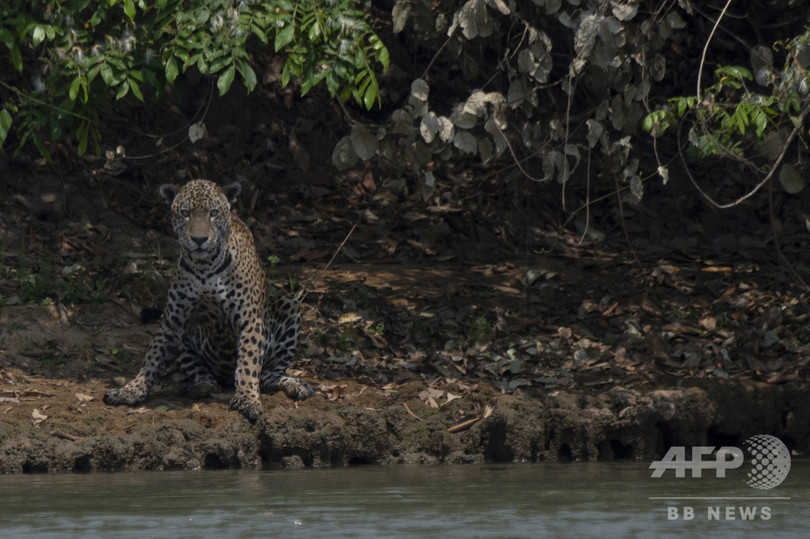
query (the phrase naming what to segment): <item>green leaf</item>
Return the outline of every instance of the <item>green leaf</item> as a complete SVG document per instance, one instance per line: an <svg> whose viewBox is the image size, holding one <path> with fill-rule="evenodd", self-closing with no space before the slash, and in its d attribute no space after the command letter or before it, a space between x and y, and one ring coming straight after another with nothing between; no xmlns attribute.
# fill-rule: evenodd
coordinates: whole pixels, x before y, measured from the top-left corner
<svg viewBox="0 0 810 539"><path fill-rule="evenodd" d="M81 81L80 81L82 89L83 89L84 100L83 100L85 104L88 103L89 99L89 87L87 79L83 77L81 77Z"/></svg>
<svg viewBox="0 0 810 539"><path fill-rule="evenodd" d="M232 62L232 58L227 56L221 56L212 62L209 66L209 70L211 74L219 73L223 69Z"/></svg>
<svg viewBox="0 0 810 539"><path fill-rule="evenodd" d="M136 98L142 102L144 101L143 95L137 81L133 78L128 78L128 82L131 90L133 94Z"/></svg>
<svg viewBox="0 0 810 539"><path fill-rule="evenodd" d="M338 96L338 99L342 102L343 102L347 101L350 96L354 94L352 87L348 86L345 86L340 92ZM356 99L359 103L360 100L357 97Z"/></svg>
<svg viewBox="0 0 810 539"><path fill-rule="evenodd" d="M301 97L305 96L311 89L314 81L313 77L305 77L301 82Z"/></svg>
<svg viewBox="0 0 810 539"><path fill-rule="evenodd" d="M135 7L133 0L124 0L124 11L127 16L134 22L136 12Z"/></svg>
<svg viewBox="0 0 810 539"><path fill-rule="evenodd" d="M678 101L678 116L683 116L689 106L687 99L681 98Z"/></svg>
<svg viewBox="0 0 810 539"><path fill-rule="evenodd" d="M292 24L288 24L281 28L276 30L274 42L274 47L276 52L280 51L283 48L287 45L293 40L295 31L295 26Z"/></svg>
<svg viewBox="0 0 810 539"><path fill-rule="evenodd" d="M32 35L32 42L35 48L36 47L43 42L46 36L45 28L39 25L34 28Z"/></svg>
<svg viewBox="0 0 810 539"><path fill-rule="evenodd" d="M110 54L105 57L105 60L111 67L116 68L121 71L126 71L128 68L127 64L126 64L121 56Z"/></svg>
<svg viewBox="0 0 810 539"><path fill-rule="evenodd" d="M11 50L14 45L15 41L12 33L6 28L0 26L0 42L6 45L7 48Z"/></svg>
<svg viewBox="0 0 810 539"><path fill-rule="evenodd" d="M167 62L165 68L165 74L167 82L172 86L178 74L178 67L177 62L174 56L171 56Z"/></svg>
<svg viewBox="0 0 810 539"><path fill-rule="evenodd" d="M72 82L69 91L69 97L71 101L75 101L80 87L81 80L81 76L76 76Z"/></svg>
<svg viewBox="0 0 810 539"><path fill-rule="evenodd" d="M335 96L338 92L340 88L340 82L334 70L329 70L325 78L327 88L331 96Z"/></svg>
<svg viewBox="0 0 810 539"><path fill-rule="evenodd" d="M644 119L642 123L642 128L645 132L649 132L652 130L653 124L653 115L654 114L650 113Z"/></svg>
<svg viewBox="0 0 810 539"><path fill-rule="evenodd" d="M18 72L23 72L23 67L22 58L20 50L16 43L15 43L11 49L11 53L12 63L15 68Z"/></svg>
<svg viewBox="0 0 810 539"><path fill-rule="evenodd" d="M98 75L100 70L100 66L93 66L92 68L88 70L87 75L87 79L88 83L92 84L95 79Z"/></svg>
<svg viewBox="0 0 810 539"><path fill-rule="evenodd" d="M95 11L89 22L90 26L94 28L100 24L102 20L104 13L101 9Z"/></svg>
<svg viewBox="0 0 810 539"><path fill-rule="evenodd" d="M744 67L740 66L723 66L717 69L718 75L723 75L739 80L753 80L753 76L750 70Z"/></svg>
<svg viewBox="0 0 810 539"><path fill-rule="evenodd" d="M100 130L96 127L91 127L91 133L93 138L94 146L95 151L94 152L96 156L101 156L101 134Z"/></svg>
<svg viewBox="0 0 810 539"><path fill-rule="evenodd" d="M100 73L105 84L110 87L115 85L115 79L113 71L109 64L105 63L100 66Z"/></svg>
<svg viewBox="0 0 810 539"><path fill-rule="evenodd" d="M194 65L198 63L201 57L201 53L195 53L187 58L185 61L183 68L184 72L190 66Z"/></svg>
<svg viewBox="0 0 810 539"><path fill-rule="evenodd" d="M194 14L195 18L195 22L199 25L205 24L210 18L210 13L208 9L202 8L198 8Z"/></svg>
<svg viewBox="0 0 810 539"><path fill-rule="evenodd" d="M200 72L205 75L210 73L209 69L209 65L204 55L195 55L197 58L197 67Z"/></svg>
<svg viewBox="0 0 810 539"><path fill-rule="evenodd" d="M290 80L291 76L289 63L285 62L281 75L281 81L283 86L287 86Z"/></svg>
<svg viewBox="0 0 810 539"><path fill-rule="evenodd" d="M337 77L344 80L349 80L349 71L345 63L341 61L339 61L334 64L334 71ZM358 74L358 79L366 74L362 72Z"/></svg>
<svg viewBox="0 0 810 539"><path fill-rule="evenodd" d="M756 135L759 139L762 135L767 126L768 118L767 114L761 109L757 109L753 114L753 122L756 127Z"/></svg>
<svg viewBox="0 0 810 539"><path fill-rule="evenodd" d="M317 40L317 39L321 34L321 30L320 25L317 20L312 26L311 26L309 30L308 35L309 40L313 42Z"/></svg>
<svg viewBox="0 0 810 539"><path fill-rule="evenodd" d="M240 70L240 74L242 75L243 81L249 93L256 87L257 83L257 77L255 72L249 64L245 62L239 62Z"/></svg>
<svg viewBox="0 0 810 539"><path fill-rule="evenodd" d="M376 100L378 100L378 84L375 77L374 78L372 74L371 78L371 82L366 89L364 96L364 104L367 110L371 110Z"/></svg>
<svg viewBox="0 0 810 539"><path fill-rule="evenodd" d="M174 56L178 59L187 64L189 59L190 54L188 50L180 47L176 47L173 51Z"/></svg>
<svg viewBox="0 0 810 539"><path fill-rule="evenodd" d="M268 40L267 35L263 28L254 22L250 23L250 30L263 44L267 44Z"/></svg>
<svg viewBox="0 0 810 539"><path fill-rule="evenodd" d="M0 112L0 147L2 147L6 139L11 127L13 122L13 118L9 110L4 107Z"/></svg>
<svg viewBox="0 0 810 539"><path fill-rule="evenodd" d="M119 85L119 87L118 91L116 95L116 100L119 100L123 98L129 92L130 88L130 86L128 82L125 81Z"/></svg>
<svg viewBox="0 0 810 539"><path fill-rule="evenodd" d="M385 46L378 36L373 34L367 39L373 50L381 51L379 50L385 50Z"/></svg>
<svg viewBox="0 0 810 539"><path fill-rule="evenodd" d="M222 73L219 77L217 81L217 87L218 87L220 96L224 95L229 89L233 82L235 75L236 70L234 65L232 65Z"/></svg>
<svg viewBox="0 0 810 539"><path fill-rule="evenodd" d="M377 52L377 59L382 65L382 71L384 72L388 70L390 62L389 59L389 52L387 48L383 48Z"/></svg>
<svg viewBox="0 0 810 539"><path fill-rule="evenodd" d="M37 134L33 133L31 137L35 145L41 156L48 161L52 161L52 157L50 152L42 140Z"/></svg>
<svg viewBox="0 0 810 539"><path fill-rule="evenodd" d="M85 153L88 145L88 132L89 124L86 122L82 122L79 126L76 133L78 141L78 146L77 151L80 156Z"/></svg>
<svg viewBox="0 0 810 539"><path fill-rule="evenodd" d="M671 110L655 110L645 117L642 123L642 128L647 132L651 132L655 127L656 135L661 135L668 129L674 120L673 114Z"/></svg>
<svg viewBox="0 0 810 539"><path fill-rule="evenodd" d="M235 48L232 48L224 52L229 52L233 58L239 58L245 60L250 60L250 56L244 48L239 47Z"/></svg>

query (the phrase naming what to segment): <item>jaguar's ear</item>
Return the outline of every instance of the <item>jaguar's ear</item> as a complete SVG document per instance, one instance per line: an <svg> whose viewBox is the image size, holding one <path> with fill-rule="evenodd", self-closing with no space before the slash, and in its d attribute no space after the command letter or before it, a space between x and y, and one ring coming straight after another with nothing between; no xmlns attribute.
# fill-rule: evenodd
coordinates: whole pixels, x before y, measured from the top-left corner
<svg viewBox="0 0 810 539"><path fill-rule="evenodd" d="M173 202L179 191L178 185L170 184L162 184L159 189L161 195L166 203L171 206Z"/></svg>
<svg viewBox="0 0 810 539"><path fill-rule="evenodd" d="M238 197L241 192L241 183L235 182L228 185L223 188L223 192L226 197L231 205L235 203Z"/></svg>

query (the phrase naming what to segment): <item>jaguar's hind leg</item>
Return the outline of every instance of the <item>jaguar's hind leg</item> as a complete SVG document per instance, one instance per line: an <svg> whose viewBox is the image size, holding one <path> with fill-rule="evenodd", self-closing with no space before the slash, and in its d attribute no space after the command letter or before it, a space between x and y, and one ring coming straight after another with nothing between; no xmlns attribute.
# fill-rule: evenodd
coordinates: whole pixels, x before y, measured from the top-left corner
<svg viewBox="0 0 810 539"><path fill-rule="evenodd" d="M314 391L308 383L295 377L284 374L294 357L301 321L300 305L297 301L283 295L274 298L271 308L272 315L267 317L270 322L265 339L264 358L265 358L260 380L261 392L270 393L281 390L291 398L298 400L305 399L313 395Z"/></svg>

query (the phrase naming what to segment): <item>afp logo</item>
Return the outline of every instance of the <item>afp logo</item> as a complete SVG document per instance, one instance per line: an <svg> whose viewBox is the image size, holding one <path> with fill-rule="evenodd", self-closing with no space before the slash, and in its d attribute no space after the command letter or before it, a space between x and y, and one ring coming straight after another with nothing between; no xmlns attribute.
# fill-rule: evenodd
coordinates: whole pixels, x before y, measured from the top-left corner
<svg viewBox="0 0 810 539"><path fill-rule="evenodd" d="M652 462L648 469L653 470L651 477L660 479L666 470L674 470L676 478L685 478L687 469L691 471L691 477L700 478L704 470L714 470L716 478L725 478L727 470L741 468L746 462L746 456L741 448L729 446L722 446L716 452L714 446L695 446L691 448L691 459L687 461L685 446L672 446L662 460ZM772 489L781 484L789 473L791 464L790 452L782 441L772 435L756 435L747 439L743 444L748 457L747 463L750 467L743 481L752 488L761 489ZM714 458L705 458L713 454Z"/></svg>

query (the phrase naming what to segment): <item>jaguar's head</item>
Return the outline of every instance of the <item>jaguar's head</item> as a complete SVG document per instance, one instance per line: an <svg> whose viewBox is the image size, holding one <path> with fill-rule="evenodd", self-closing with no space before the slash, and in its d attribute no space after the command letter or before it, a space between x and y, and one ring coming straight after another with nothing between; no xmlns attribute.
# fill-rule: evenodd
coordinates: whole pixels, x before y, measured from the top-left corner
<svg viewBox="0 0 810 539"><path fill-rule="evenodd" d="M241 185L235 182L223 188L208 180L193 180L182 186L167 184L160 186L160 192L166 202L171 206L172 216L172 224L181 246L194 259L201 259L214 256L221 252L221 248L227 241L231 226L231 206L236 200L241 190Z"/></svg>

